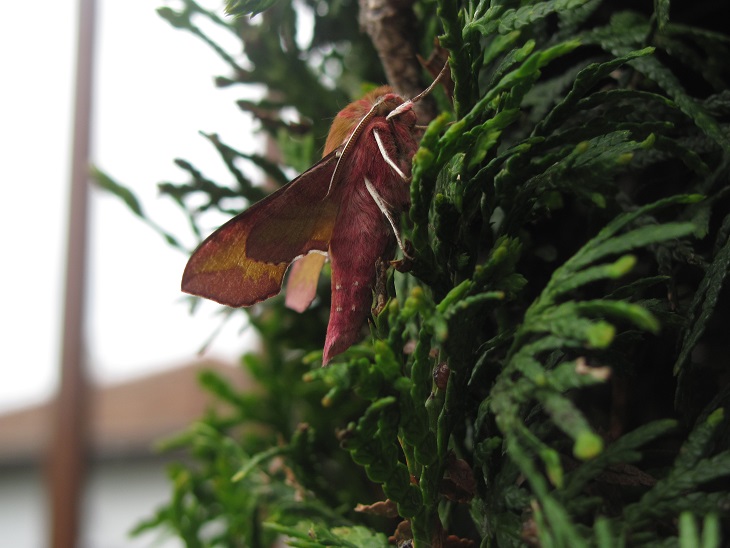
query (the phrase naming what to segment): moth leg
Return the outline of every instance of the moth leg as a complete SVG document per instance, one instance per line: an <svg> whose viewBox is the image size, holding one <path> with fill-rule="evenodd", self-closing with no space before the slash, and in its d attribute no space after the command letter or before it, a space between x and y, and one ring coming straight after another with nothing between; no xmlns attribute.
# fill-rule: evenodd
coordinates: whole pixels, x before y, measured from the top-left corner
<svg viewBox="0 0 730 548"><path fill-rule="evenodd" d="M395 162L390 157L387 153L379 133L375 128L373 131L375 139L382 157L386 162L399 176L404 182L410 182L411 178L405 175Z"/></svg>
<svg viewBox="0 0 730 548"><path fill-rule="evenodd" d="M413 250L413 244L409 240L405 240L406 251L404 251L404 257L400 259L390 261L390 265L394 267L398 271L403 273L408 272L412 269L413 263L413 255L410 254Z"/></svg>
<svg viewBox="0 0 730 548"><path fill-rule="evenodd" d="M375 297L375 301L372 308L372 314L376 317L380 315L385 308L388 299L387 288L387 277L388 263L379 257L376 261L375 267L376 271L376 280L374 288Z"/></svg>
<svg viewBox="0 0 730 548"><path fill-rule="evenodd" d="M402 251L406 257L411 258L406 251L405 247L401 239L400 232L392 215L387 203L377 191L368 178L364 178L365 185L369 193L383 214L388 220L392 228L398 244L398 246Z"/></svg>

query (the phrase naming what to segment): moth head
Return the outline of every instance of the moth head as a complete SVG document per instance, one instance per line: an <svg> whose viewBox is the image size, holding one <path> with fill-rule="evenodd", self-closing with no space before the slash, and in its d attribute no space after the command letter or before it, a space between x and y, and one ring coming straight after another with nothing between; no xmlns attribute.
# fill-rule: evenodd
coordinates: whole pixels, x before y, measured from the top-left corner
<svg viewBox="0 0 730 548"><path fill-rule="evenodd" d="M400 101L402 102L390 110L386 116L387 121L400 117L399 120L411 126L416 125L416 116L413 107L414 104L412 100Z"/></svg>
<svg viewBox="0 0 730 548"><path fill-rule="evenodd" d="M404 99L398 95L388 86L382 86L368 93L360 99L351 103L339 112L333 121L325 146L324 154L327 154L347 141L352 134L358 127L362 127L363 122L367 122L377 117L387 117L389 113L404 103ZM415 125L415 116L411 125Z"/></svg>
<svg viewBox="0 0 730 548"><path fill-rule="evenodd" d="M430 93L449 67L446 63L437 77L428 88L411 99L406 100L397 94L388 86L382 86L370 92L360 99L349 104L339 112L333 121L325 144L324 155L328 154L337 148L352 142L352 136L356 137L368 122L381 116L391 123L396 123L409 129L416 128L417 118L413 108L414 104Z"/></svg>
<svg viewBox="0 0 730 548"><path fill-rule="evenodd" d="M416 115L413 109L413 103L409 100L405 100L400 96L394 93L388 93L381 96L378 103L374 107L374 115L384 117L389 121L396 121L401 124L403 124L410 128L416 125L417 121Z"/></svg>

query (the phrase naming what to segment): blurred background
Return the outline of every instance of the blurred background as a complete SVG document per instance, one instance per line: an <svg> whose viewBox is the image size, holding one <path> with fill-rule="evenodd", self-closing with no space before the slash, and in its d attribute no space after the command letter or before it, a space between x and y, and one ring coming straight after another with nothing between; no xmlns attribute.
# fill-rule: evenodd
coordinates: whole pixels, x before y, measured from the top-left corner
<svg viewBox="0 0 730 548"><path fill-rule="evenodd" d="M11 3L5 6L0 41L4 85L0 102L4 211L1 218L5 257L2 279L6 323L0 401L0 535L4 545L22 548L48 545L50 523L49 468L54 413L51 405L59 387L63 331L64 283L66 266L79 0L39 0L30 12L27 4ZM153 451L154 441L176 432L200 415L209 402L196 386L196 372L204 366L236 374L236 358L249 343L241 315L225 323L218 306L206 302L191 316L189 303L179 291L179 280L188 256L164 243L162 237L132 215L120 200L92 187L90 191L82 349L88 375L93 384L89 397L91 461L82 500L81 535L82 546L110 548L120 546L178 546L180 542L146 537L128 539L128 531L170 495L164 472L165 459ZM91 162L134 191L151 220L178 236L190 238L182 243L191 248L196 241L177 205L157 197L157 182L180 180L183 176L173 159L187 158L213 176L226 171L216 151L198 131L215 132L233 142L255 144L250 121L234 104L241 90L215 88L213 77L228 71L218 56L193 36L176 30L155 13L165 0L96 1L90 148ZM222 12L221 2L200 1L203 6ZM215 35L223 46L231 36ZM199 352L214 333L214 338L203 354Z"/></svg>

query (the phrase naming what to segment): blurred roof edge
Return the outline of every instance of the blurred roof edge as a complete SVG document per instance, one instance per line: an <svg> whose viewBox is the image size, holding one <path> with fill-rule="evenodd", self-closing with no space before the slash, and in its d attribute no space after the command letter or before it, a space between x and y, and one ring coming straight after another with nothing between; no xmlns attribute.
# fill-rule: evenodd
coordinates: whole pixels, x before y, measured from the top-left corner
<svg viewBox="0 0 730 548"><path fill-rule="evenodd" d="M253 389L254 385L241 368L216 360L199 360L185 365L115 384L94 386L91 390L89 407L91 458L109 460L120 458L149 457L156 455L154 445L161 440L182 431L212 407L223 408L224 404L215 402L214 397L202 388L198 381L200 371L212 370L229 380L236 389ZM0 468L39 464L45 457L50 436L52 401L0 414Z"/></svg>

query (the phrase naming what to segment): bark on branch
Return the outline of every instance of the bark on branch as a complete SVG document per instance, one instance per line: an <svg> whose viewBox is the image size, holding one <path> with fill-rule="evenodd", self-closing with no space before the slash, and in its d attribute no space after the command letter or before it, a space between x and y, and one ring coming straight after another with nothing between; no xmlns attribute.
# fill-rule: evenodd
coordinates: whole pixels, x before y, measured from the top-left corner
<svg viewBox="0 0 730 548"><path fill-rule="evenodd" d="M417 57L415 15L412 9L414 0L359 0L360 12L360 25L366 30L382 62L389 84L401 95L406 98L414 97L426 87L421 77L422 68ZM416 104L416 110L420 121L427 122L436 115L435 103L428 97Z"/></svg>

